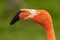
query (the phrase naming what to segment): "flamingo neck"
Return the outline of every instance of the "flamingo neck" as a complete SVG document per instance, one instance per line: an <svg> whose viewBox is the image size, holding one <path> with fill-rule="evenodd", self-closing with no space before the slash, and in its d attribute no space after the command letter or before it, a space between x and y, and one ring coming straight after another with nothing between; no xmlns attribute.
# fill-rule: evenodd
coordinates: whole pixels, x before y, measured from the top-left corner
<svg viewBox="0 0 60 40"><path fill-rule="evenodd" d="M50 27L50 28L44 30L46 30L47 40L56 40L55 37L54 28L53 30L53 25L51 26ZM49 26L46 25L46 27L49 27Z"/></svg>
<svg viewBox="0 0 60 40"><path fill-rule="evenodd" d="M55 37L53 26L51 17L49 13L47 11L43 10L39 10L40 14L33 17L34 18L30 19L38 24L42 25L42 26L46 31L47 39L50 40L56 40Z"/></svg>

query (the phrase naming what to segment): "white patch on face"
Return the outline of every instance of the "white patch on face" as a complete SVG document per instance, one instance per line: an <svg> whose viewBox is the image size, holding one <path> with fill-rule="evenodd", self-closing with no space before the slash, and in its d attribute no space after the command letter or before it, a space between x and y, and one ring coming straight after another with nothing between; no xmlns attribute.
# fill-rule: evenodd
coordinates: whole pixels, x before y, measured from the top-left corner
<svg viewBox="0 0 60 40"><path fill-rule="evenodd" d="M23 19L26 19L32 18L36 15L39 15L37 14L38 12L34 9L21 9L21 11L27 11L31 14Z"/></svg>

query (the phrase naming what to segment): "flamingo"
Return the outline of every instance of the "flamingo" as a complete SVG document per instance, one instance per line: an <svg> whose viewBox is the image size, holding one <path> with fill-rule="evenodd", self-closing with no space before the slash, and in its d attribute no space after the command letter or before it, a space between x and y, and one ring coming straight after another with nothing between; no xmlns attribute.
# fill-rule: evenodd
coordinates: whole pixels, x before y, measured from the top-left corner
<svg viewBox="0 0 60 40"><path fill-rule="evenodd" d="M49 13L45 10L32 9L20 9L20 11L15 15L10 24L11 25L13 25L16 21L20 20L24 20L29 19L34 22L38 24L42 25L42 26L45 30L46 32L47 40L56 40L54 30L53 26L52 19Z"/></svg>

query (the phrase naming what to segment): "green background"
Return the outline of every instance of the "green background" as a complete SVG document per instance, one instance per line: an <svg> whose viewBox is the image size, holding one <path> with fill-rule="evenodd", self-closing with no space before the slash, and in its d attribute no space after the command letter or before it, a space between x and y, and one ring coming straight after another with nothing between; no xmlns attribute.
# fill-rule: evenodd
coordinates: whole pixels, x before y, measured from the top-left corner
<svg viewBox="0 0 60 40"><path fill-rule="evenodd" d="M46 35L44 28L42 28L42 26L35 23L29 20L22 20L17 22L13 25L10 25L10 22L18 10L20 10L20 8L29 8L33 9L31 8L35 9L39 9L42 10L40 9L46 10L51 14L53 21L54 27L56 38L58 40L60 40L60 0L0 0L0 40L47 40Z"/></svg>

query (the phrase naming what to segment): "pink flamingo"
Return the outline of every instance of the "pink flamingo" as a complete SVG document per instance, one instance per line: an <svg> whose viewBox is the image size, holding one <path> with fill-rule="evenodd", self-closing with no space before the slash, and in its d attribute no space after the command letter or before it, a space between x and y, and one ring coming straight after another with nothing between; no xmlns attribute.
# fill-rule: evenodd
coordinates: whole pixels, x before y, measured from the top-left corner
<svg viewBox="0 0 60 40"><path fill-rule="evenodd" d="M21 9L14 17L11 22L10 24L12 25L13 24L17 21L20 20L30 19L31 20L38 24L43 25L41 26L45 29L47 37L47 40L56 40L55 37L55 33L54 32L52 20L50 15L47 11L43 10L39 10L31 9Z"/></svg>

